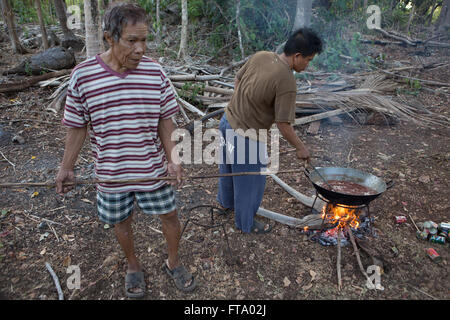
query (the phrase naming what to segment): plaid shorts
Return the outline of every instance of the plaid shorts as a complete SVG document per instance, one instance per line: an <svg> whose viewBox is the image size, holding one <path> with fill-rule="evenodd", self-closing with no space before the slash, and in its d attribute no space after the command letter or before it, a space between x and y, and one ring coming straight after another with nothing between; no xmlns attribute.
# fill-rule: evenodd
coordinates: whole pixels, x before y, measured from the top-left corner
<svg viewBox="0 0 450 320"><path fill-rule="evenodd" d="M126 220L132 214L134 203L134 199L136 198L138 205L145 214L156 214L156 215L169 213L176 209L175 197L173 189L171 185L166 185L154 191L139 192L107 193L97 191L97 206L99 219L103 222L112 225Z"/></svg>

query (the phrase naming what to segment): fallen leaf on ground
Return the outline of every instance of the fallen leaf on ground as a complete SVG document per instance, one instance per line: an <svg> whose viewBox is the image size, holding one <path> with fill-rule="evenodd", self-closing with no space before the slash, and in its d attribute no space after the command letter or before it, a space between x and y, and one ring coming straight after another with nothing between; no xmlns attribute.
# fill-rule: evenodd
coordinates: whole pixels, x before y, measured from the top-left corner
<svg viewBox="0 0 450 320"><path fill-rule="evenodd" d="M286 276L283 280L284 286L287 287L291 284L291 282Z"/></svg>

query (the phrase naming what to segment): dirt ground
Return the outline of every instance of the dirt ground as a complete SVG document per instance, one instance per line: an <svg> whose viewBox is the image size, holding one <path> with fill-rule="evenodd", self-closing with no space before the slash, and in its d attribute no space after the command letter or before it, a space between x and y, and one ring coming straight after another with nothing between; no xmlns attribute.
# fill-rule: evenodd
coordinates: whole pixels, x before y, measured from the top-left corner
<svg viewBox="0 0 450 320"><path fill-rule="evenodd" d="M326 247L311 241L299 230L262 218L274 226L272 231L265 235L243 234L235 229L232 216L214 218L226 228L205 228L190 222L183 235L180 250L182 262L196 277L199 287L191 294L180 293L161 268L166 255L166 247L159 219L146 216L137 210L134 225L136 248L145 273L148 300L345 300L399 299L407 300L450 299L449 244L436 244L417 239L416 230L410 217L417 223L432 220L438 223L450 221L449 189L450 129L442 127L421 127L412 123L361 125L346 117L340 126L324 120L317 135L306 134L307 125L296 128L316 158L315 165L349 167L372 173L387 181L392 179L396 184L371 203L370 208L378 236L368 239L371 246L378 251L386 266L380 280L384 290L367 289L365 277L360 271L351 246L342 247L342 266L343 288L338 292L336 269L337 250L335 246ZM2 188L0 198L0 294L3 299L20 300L59 299L55 285L44 263L49 262L59 278L65 299L84 300L89 299L127 299L124 294L125 260L111 228L107 228L96 217L95 187L84 185L62 197L56 194L54 188ZM62 112L55 114L45 111L49 97L54 89L33 87L21 92L0 96L1 113L0 134L0 181L5 182L53 182L63 154L65 130L60 123ZM202 204L216 205L217 179L186 181L176 194L182 226L191 218L203 223L210 223L208 210L188 210ZM266 209L298 218L311 214L310 210L288 194L269 177L262 205ZM449 95L421 90L417 97L409 97L449 117ZM315 190L302 173L278 176L301 193L313 195ZM76 166L79 178L91 178L93 169L89 145L85 143ZM184 165L187 175L217 174L216 165ZM424 78L448 83L449 65L420 75ZM415 60L402 48L385 49L386 60ZM67 272L70 265L79 266L81 278L80 289L68 289L73 272ZM281 156L281 170L300 168L292 153ZM1 69L12 65L17 61L3 42ZM438 264L427 257L425 248L435 248L444 260ZM433 51L429 59L449 62L450 58L441 51ZM223 229L227 234L235 264L230 264ZM394 216L406 215L409 221L399 225L394 222ZM371 260L361 252L364 267L371 265ZM23 145L12 141L16 134L24 138ZM281 150L289 148L287 141L281 141ZM46 219L52 221L50 227L41 224ZM2 81L20 79L1 77Z"/></svg>

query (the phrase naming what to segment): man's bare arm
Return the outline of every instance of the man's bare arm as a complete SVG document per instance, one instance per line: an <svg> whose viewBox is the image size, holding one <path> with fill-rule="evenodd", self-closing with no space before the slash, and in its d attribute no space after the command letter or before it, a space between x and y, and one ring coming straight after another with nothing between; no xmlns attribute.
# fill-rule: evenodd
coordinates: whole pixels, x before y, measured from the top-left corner
<svg viewBox="0 0 450 320"><path fill-rule="evenodd" d="M168 169L170 175L176 175L178 184L181 185L182 182L183 170L181 166L181 162L176 152L173 152L175 148L176 144L171 138L172 134L175 129L175 126L171 118L167 119L160 119L158 126L158 134L162 143L166 156L168 163ZM175 182L170 184L175 185Z"/></svg>
<svg viewBox="0 0 450 320"><path fill-rule="evenodd" d="M310 155L308 150L302 141L297 135L294 130L294 129L290 123L286 122L277 122L276 124L283 137L293 146L296 148L297 158L309 161L310 159Z"/></svg>
<svg viewBox="0 0 450 320"><path fill-rule="evenodd" d="M73 187L69 186L63 187L63 182L74 182L75 179L74 174L74 166L87 135L87 126L82 128L68 128L66 136L65 149L63 158L56 180L56 191L61 194L65 193L71 190Z"/></svg>

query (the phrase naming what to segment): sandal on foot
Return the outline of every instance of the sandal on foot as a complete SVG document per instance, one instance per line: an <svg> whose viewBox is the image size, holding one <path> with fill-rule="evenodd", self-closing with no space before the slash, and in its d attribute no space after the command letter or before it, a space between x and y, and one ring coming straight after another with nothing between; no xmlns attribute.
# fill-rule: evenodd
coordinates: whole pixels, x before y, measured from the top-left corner
<svg viewBox="0 0 450 320"><path fill-rule="evenodd" d="M141 298L144 296L146 287L144 276L143 272L135 272L133 273L128 273L125 278L125 293L127 297L132 298ZM142 290L138 292L136 292L131 291L131 289L135 289L138 288Z"/></svg>
<svg viewBox="0 0 450 320"><path fill-rule="evenodd" d="M263 234L268 233L272 230L272 226L270 224L267 229L265 228L266 226L265 224L255 219L253 225L251 229L251 233L258 234Z"/></svg>
<svg viewBox="0 0 450 320"><path fill-rule="evenodd" d="M220 205L219 204L219 208L220 210L218 214L220 215L224 215L225 216L230 214L235 210L233 209L224 207Z"/></svg>
<svg viewBox="0 0 450 320"><path fill-rule="evenodd" d="M171 270L169 268L167 264L167 262L165 262L163 266L163 270L173 279L175 284L178 289L184 292L189 292L193 291L196 287L196 283L194 277L190 274L188 272L185 268L185 267L181 265L178 267ZM186 285L190 280L190 285L186 286Z"/></svg>

